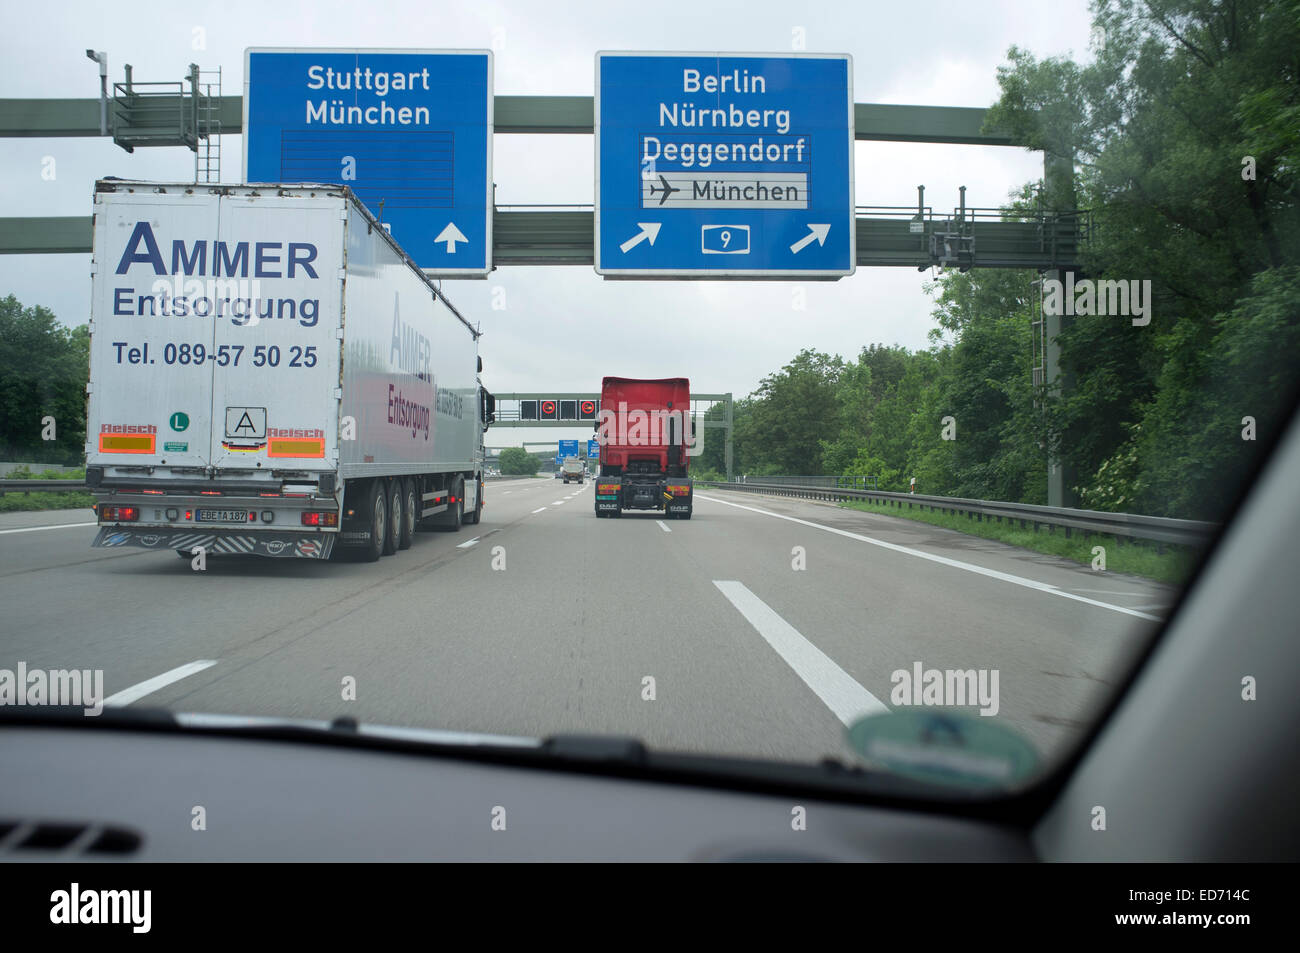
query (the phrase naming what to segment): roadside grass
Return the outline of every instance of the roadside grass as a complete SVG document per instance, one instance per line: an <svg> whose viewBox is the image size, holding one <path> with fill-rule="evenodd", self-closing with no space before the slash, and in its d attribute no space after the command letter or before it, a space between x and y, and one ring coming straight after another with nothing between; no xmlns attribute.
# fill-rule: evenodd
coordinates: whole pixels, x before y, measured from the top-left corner
<svg viewBox="0 0 1300 953"><path fill-rule="evenodd" d="M1070 560L1091 567L1095 558L1093 547L1104 547L1106 572L1129 574L1179 586L1189 577L1199 561L1200 550L1164 543L1162 553L1152 541L1123 539L1107 534L1093 534L1075 529L1067 540L1063 527L1051 532L1044 525L1036 533L1031 526L1022 530L1017 522L984 520L980 521L962 514L953 514L861 501L841 502L841 507L916 521Z"/></svg>
<svg viewBox="0 0 1300 953"><path fill-rule="evenodd" d="M7 491L0 498L0 513L50 510L90 508L94 503L94 497L88 492L38 492ZM33 473L26 467L13 469L4 479L70 480L74 482L83 481L85 477L84 470L61 472L50 470Z"/></svg>

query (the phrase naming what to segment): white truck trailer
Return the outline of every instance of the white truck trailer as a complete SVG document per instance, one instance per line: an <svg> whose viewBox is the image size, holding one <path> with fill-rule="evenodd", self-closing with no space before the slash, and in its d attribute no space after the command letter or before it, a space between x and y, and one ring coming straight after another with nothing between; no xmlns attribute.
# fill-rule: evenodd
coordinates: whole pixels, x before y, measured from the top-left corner
<svg viewBox="0 0 1300 953"><path fill-rule="evenodd" d="M417 529L457 530L480 519L483 503L483 433L494 417L494 400L479 383L478 333L345 186L323 185L216 186L102 181L95 186L93 284L87 419L87 481L95 495L100 530L93 545L172 549L187 557L196 552L324 559L347 547L369 561L408 547Z"/></svg>

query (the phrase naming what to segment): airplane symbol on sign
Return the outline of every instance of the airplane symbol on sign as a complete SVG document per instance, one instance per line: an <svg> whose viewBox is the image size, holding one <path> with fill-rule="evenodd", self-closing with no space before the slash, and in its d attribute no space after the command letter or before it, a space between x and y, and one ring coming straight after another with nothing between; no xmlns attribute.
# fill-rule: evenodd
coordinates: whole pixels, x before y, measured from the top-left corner
<svg viewBox="0 0 1300 953"><path fill-rule="evenodd" d="M663 174L659 174L659 179L662 184L660 188L652 184L648 187L651 199L657 191L661 191L663 195L659 202L660 207L667 201L671 194L681 190L682 189L670 185Z"/></svg>

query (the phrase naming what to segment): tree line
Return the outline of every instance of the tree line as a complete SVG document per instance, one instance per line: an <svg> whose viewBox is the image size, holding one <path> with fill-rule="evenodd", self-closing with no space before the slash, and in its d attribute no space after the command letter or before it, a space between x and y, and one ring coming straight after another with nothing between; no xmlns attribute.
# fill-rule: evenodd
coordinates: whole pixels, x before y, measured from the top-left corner
<svg viewBox="0 0 1300 953"><path fill-rule="evenodd" d="M72 329L59 324L51 310L40 306L25 307L11 294L0 300L0 460L75 466L83 461L85 434L85 390L88 378L89 332L86 324Z"/></svg>

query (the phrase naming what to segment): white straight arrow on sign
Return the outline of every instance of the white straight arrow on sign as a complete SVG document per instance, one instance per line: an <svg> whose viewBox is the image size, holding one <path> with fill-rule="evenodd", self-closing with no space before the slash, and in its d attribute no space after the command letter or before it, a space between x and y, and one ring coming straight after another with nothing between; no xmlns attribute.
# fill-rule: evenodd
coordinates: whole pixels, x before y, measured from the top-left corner
<svg viewBox="0 0 1300 953"><path fill-rule="evenodd" d="M453 223L449 223L438 235L434 240L435 243L446 243L446 252L454 254L456 250L455 243L460 242L468 243L468 240Z"/></svg>
<svg viewBox="0 0 1300 953"><path fill-rule="evenodd" d="M637 223L641 231L620 245L621 252L626 253L643 241L647 240L653 245L661 227L662 223Z"/></svg>
<svg viewBox="0 0 1300 953"><path fill-rule="evenodd" d="M790 246L791 253L797 254L814 240L818 242L819 246L824 246L825 241L831 226L830 224L809 224L810 233L806 236Z"/></svg>

